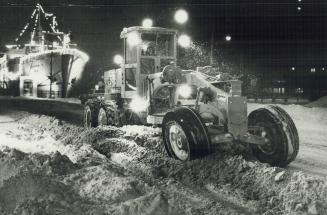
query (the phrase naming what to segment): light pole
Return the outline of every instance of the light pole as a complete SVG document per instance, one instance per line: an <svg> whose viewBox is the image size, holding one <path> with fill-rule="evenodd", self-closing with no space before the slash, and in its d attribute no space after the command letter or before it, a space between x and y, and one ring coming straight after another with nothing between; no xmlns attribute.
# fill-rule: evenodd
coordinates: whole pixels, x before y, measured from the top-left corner
<svg viewBox="0 0 327 215"><path fill-rule="evenodd" d="M212 29L211 35L210 50L210 64L212 67L213 63L213 56L214 46L215 40L214 42L215 29L213 24ZM225 41L228 42L230 42L232 38L231 35L226 35L225 37Z"/></svg>
<svg viewBox="0 0 327 215"><path fill-rule="evenodd" d="M213 63L213 56L214 44L214 40L215 26L213 22L212 27L211 37L210 52L210 64L212 67Z"/></svg>
<svg viewBox="0 0 327 215"><path fill-rule="evenodd" d="M53 52L51 52L50 55L50 78L49 76L50 82L50 84L49 95L50 93L49 98L52 98L52 89L53 73Z"/></svg>

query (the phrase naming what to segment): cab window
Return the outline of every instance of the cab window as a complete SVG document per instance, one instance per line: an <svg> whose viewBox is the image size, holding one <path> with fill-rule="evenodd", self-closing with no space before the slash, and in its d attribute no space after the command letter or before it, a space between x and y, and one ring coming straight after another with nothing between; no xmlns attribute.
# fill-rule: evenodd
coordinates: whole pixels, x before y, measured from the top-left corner
<svg viewBox="0 0 327 215"><path fill-rule="evenodd" d="M137 46L133 45L130 45L126 40L125 38L125 60L126 64L136 63L137 61Z"/></svg>
<svg viewBox="0 0 327 215"><path fill-rule="evenodd" d="M128 91L136 91L136 76L135 78L136 72L136 68L126 68L125 71L125 90Z"/></svg>
<svg viewBox="0 0 327 215"><path fill-rule="evenodd" d="M140 67L141 71L141 74L150 74L155 73L155 60L151 58L141 58L141 63Z"/></svg>
<svg viewBox="0 0 327 215"><path fill-rule="evenodd" d="M161 34L147 33L143 33L141 37L142 39L142 50L141 52L142 56L173 56L174 54L174 35L168 34Z"/></svg>

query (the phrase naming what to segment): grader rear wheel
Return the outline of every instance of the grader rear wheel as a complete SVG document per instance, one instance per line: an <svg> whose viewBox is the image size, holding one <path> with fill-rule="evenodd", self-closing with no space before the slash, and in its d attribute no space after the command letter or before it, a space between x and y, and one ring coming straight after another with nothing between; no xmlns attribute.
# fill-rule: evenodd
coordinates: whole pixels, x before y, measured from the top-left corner
<svg viewBox="0 0 327 215"><path fill-rule="evenodd" d="M98 125L97 118L97 109L94 104L90 103L88 104L86 104L84 108L83 121L84 127L87 128L96 127Z"/></svg>
<svg viewBox="0 0 327 215"><path fill-rule="evenodd" d="M115 108L111 105L106 105L102 104L100 108L98 113L97 122L99 126L102 125L115 125L117 124L115 118Z"/></svg>
<svg viewBox="0 0 327 215"><path fill-rule="evenodd" d="M263 145L252 145L254 155L262 162L272 164L270 165L284 167L294 160L298 154L299 148L299 139L297 130L294 123L291 118L284 110L277 106L272 106L272 105L265 108L261 108L254 111L249 115L248 120L249 126L255 126L261 128L252 134L261 136L266 138L267 142Z"/></svg>
<svg viewBox="0 0 327 215"><path fill-rule="evenodd" d="M106 111L103 107L101 107L98 114L98 120L97 118L98 124L99 126L104 125L108 125L108 119Z"/></svg>
<svg viewBox="0 0 327 215"><path fill-rule="evenodd" d="M210 140L208 137L207 130L205 126L202 122L200 116L193 110L189 108L185 107L180 107L171 112L168 112L165 116L163 120L162 129L163 137L166 150L169 156L183 161L196 159L197 158L202 157L210 153Z"/></svg>

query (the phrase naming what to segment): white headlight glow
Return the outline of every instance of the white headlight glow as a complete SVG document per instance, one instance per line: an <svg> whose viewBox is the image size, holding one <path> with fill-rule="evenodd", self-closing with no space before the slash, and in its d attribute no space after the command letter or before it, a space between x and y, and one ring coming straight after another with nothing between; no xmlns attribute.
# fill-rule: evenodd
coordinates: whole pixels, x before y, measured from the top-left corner
<svg viewBox="0 0 327 215"><path fill-rule="evenodd" d="M189 98L191 96L192 92L192 90L190 86L188 85L181 85L177 90L177 94L182 97L185 98Z"/></svg>
<svg viewBox="0 0 327 215"><path fill-rule="evenodd" d="M135 112L139 112L146 111L146 109L147 109L149 105L148 101L140 97L135 97L131 102L129 105L130 108Z"/></svg>

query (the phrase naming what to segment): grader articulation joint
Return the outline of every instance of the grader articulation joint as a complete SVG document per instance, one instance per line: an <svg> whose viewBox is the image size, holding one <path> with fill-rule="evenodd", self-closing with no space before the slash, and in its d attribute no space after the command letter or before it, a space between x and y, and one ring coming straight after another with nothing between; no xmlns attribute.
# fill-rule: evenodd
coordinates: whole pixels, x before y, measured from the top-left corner
<svg viewBox="0 0 327 215"><path fill-rule="evenodd" d="M85 127L95 127L99 125L110 125L119 126L131 124L158 125L162 127L162 135L168 155L183 161L190 160L204 156L212 152L215 144L235 141L249 143L253 149L253 153L260 161L279 166L285 166L295 159L299 149L299 140L297 130L291 118L284 110L277 106L270 106L258 109L248 115L246 98L241 95L241 81L211 82L199 71L182 70L176 66L177 30L154 27L150 28L136 27L130 27L123 30L121 34L124 44L124 61L119 69L114 69L104 73L105 89L104 99L90 99L85 103L84 120Z"/></svg>

